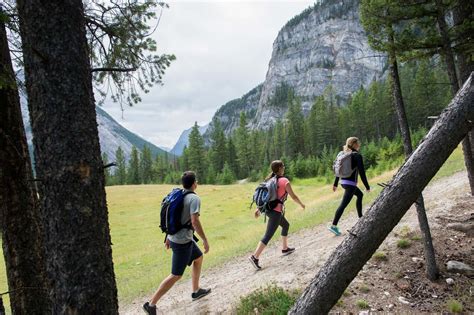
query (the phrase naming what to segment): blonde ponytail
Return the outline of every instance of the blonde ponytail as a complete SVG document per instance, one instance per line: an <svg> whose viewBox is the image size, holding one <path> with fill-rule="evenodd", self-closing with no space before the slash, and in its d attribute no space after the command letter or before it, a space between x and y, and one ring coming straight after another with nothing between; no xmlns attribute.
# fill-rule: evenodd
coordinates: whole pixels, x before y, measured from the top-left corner
<svg viewBox="0 0 474 315"><path fill-rule="evenodd" d="M353 150L355 145L359 143L359 139L356 137L349 137L348 139L347 137L346 143L343 148L344 151L348 152Z"/></svg>

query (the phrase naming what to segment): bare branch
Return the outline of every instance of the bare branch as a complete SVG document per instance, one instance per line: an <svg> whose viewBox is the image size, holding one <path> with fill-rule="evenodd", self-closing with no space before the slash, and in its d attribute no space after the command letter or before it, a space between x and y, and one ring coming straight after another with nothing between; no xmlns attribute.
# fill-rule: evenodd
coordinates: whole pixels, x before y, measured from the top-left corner
<svg viewBox="0 0 474 315"><path fill-rule="evenodd" d="M137 70L138 69L137 67L129 68L111 68L104 67L100 68L95 68L91 69L91 72L132 72Z"/></svg>

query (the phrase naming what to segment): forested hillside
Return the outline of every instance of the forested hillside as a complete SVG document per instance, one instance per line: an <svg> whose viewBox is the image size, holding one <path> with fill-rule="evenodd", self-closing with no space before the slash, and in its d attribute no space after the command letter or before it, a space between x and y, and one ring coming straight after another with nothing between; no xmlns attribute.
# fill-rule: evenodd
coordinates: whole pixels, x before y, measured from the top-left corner
<svg viewBox="0 0 474 315"><path fill-rule="evenodd" d="M334 157L341 148L348 136L358 136L362 141L362 151L368 167L386 168L403 157L403 148L390 91L391 80L388 78L381 81L373 81L368 88L360 88L348 102L346 106L337 106L334 89L330 86L325 90L323 95L317 98L306 117L303 113L300 99L291 88L282 89L278 95L278 102L286 104L289 108L287 115L267 130L250 130L245 112L241 114L239 126L233 133L227 136L219 121L215 120L208 133L211 145L205 146L203 137L195 126L189 137L189 146L185 148L181 157L174 159L165 156L157 157L151 168L151 174L147 180L137 180L127 183L178 183L182 169L197 169L201 183L230 184L236 180L250 177L251 180L261 180L268 171L268 165L272 160L282 158L287 164L287 174L291 177L331 176ZM448 103L452 96L446 72L438 57L405 63L401 68L401 81L410 126L415 133L413 141L414 146L422 138L433 122L428 116L437 116ZM134 162L128 165L123 165L120 172L150 173L139 170L140 162ZM125 182L118 181L111 176L109 183ZM137 154L138 161L144 157L143 152L141 157ZM137 170L133 170L132 164L136 166Z"/></svg>

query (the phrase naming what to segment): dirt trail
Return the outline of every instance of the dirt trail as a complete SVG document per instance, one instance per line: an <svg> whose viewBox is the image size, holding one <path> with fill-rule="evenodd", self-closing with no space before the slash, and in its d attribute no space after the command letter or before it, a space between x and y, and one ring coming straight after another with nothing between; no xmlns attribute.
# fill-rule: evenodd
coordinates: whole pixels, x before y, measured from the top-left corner
<svg viewBox="0 0 474 315"><path fill-rule="evenodd" d="M273 283L288 289L305 288L331 253L343 239L347 232L357 221L354 209L346 209L351 215L344 217L340 223L340 230L344 231L342 236L336 237L327 230L325 225L319 225L313 228L290 234L289 241L291 246L295 246L297 250L289 256L281 256L280 243L274 240L261 257L262 270L256 272L248 261L249 253L241 257L236 258L222 265L204 271L200 286L213 289L209 296L195 302L191 302L190 291L191 286L190 279L180 282L172 288L158 304L158 314L230 314L241 296L246 295L258 288ZM465 172L460 172L437 181L429 185L424 191L425 202L428 210L428 216L432 227L438 223L433 219L449 208L455 196L463 195L468 193L468 188L467 176ZM413 206L407 213L394 231L398 230L403 226L408 226L418 231L416 211ZM142 314L141 305L150 297L144 297L128 305L121 307L120 314ZM396 241L392 232L381 247Z"/></svg>

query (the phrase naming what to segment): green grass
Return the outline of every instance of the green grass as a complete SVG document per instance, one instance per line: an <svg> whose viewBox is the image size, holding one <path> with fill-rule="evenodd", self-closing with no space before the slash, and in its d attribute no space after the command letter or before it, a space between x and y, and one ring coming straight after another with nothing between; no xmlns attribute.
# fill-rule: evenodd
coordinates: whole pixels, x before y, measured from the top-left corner
<svg viewBox="0 0 474 315"><path fill-rule="evenodd" d="M397 241L397 247L404 249L405 248L409 248L407 247L411 246L411 242L407 239L401 239Z"/></svg>
<svg viewBox="0 0 474 315"><path fill-rule="evenodd" d="M239 315L256 314L265 314L270 315L277 314L286 315L295 302L299 294L299 291L287 291L274 285L270 285L270 286L256 290L247 296L241 298L239 305L237 306L236 313Z"/></svg>
<svg viewBox="0 0 474 315"><path fill-rule="evenodd" d="M387 256L385 252L376 252L372 257L374 260L379 261L386 261L388 260Z"/></svg>
<svg viewBox="0 0 474 315"><path fill-rule="evenodd" d="M412 230L411 232L410 227L406 226L403 226L400 231L399 233L402 238L410 238L411 234L412 236Z"/></svg>
<svg viewBox="0 0 474 315"><path fill-rule="evenodd" d="M137 297L150 296L162 279L168 275L170 270L171 251L166 251L162 245L164 236L159 229L159 212L161 199L175 186L167 185L139 185L137 186L117 186L107 187L107 198L112 241L114 265L118 288L119 300L122 305L128 303ZM210 253L204 256L204 269L215 266L254 249L265 230L265 225L262 218L255 220L252 215L253 210L248 209L256 183L221 186L206 185L199 186L197 192L202 198L202 222L210 242ZM294 190L306 206L304 211L290 199L286 204L286 216L291 224L290 235L299 230L330 222L342 197L343 189L339 188L335 193L331 192L332 183L326 184L320 179L296 179L291 182ZM394 171L390 171L374 178L369 178L373 191L364 195L364 206L371 204L378 195L381 189L376 182L386 182L392 178ZM446 176L463 169L462 151L457 149L439 172ZM0 259L0 293L8 291L5 270L4 261ZM355 212L355 199L346 210L344 215ZM4 304L8 305L7 296L4 296ZM279 241L279 237L274 237L273 243ZM184 275L189 278L189 269Z"/></svg>
<svg viewBox="0 0 474 315"><path fill-rule="evenodd" d="M356 305L361 309L369 309L370 307L367 301L363 299L360 299L356 301Z"/></svg>
<svg viewBox="0 0 474 315"><path fill-rule="evenodd" d="M452 299L451 299L447 301L446 306L447 310L452 313L460 313L463 311L463 307L461 303L459 301Z"/></svg>
<svg viewBox="0 0 474 315"><path fill-rule="evenodd" d="M441 168L433 178L432 181L435 180L451 175L455 173L466 169L465 167L463 153L460 144L457 149L453 151L453 152L446 162L445 162Z"/></svg>

